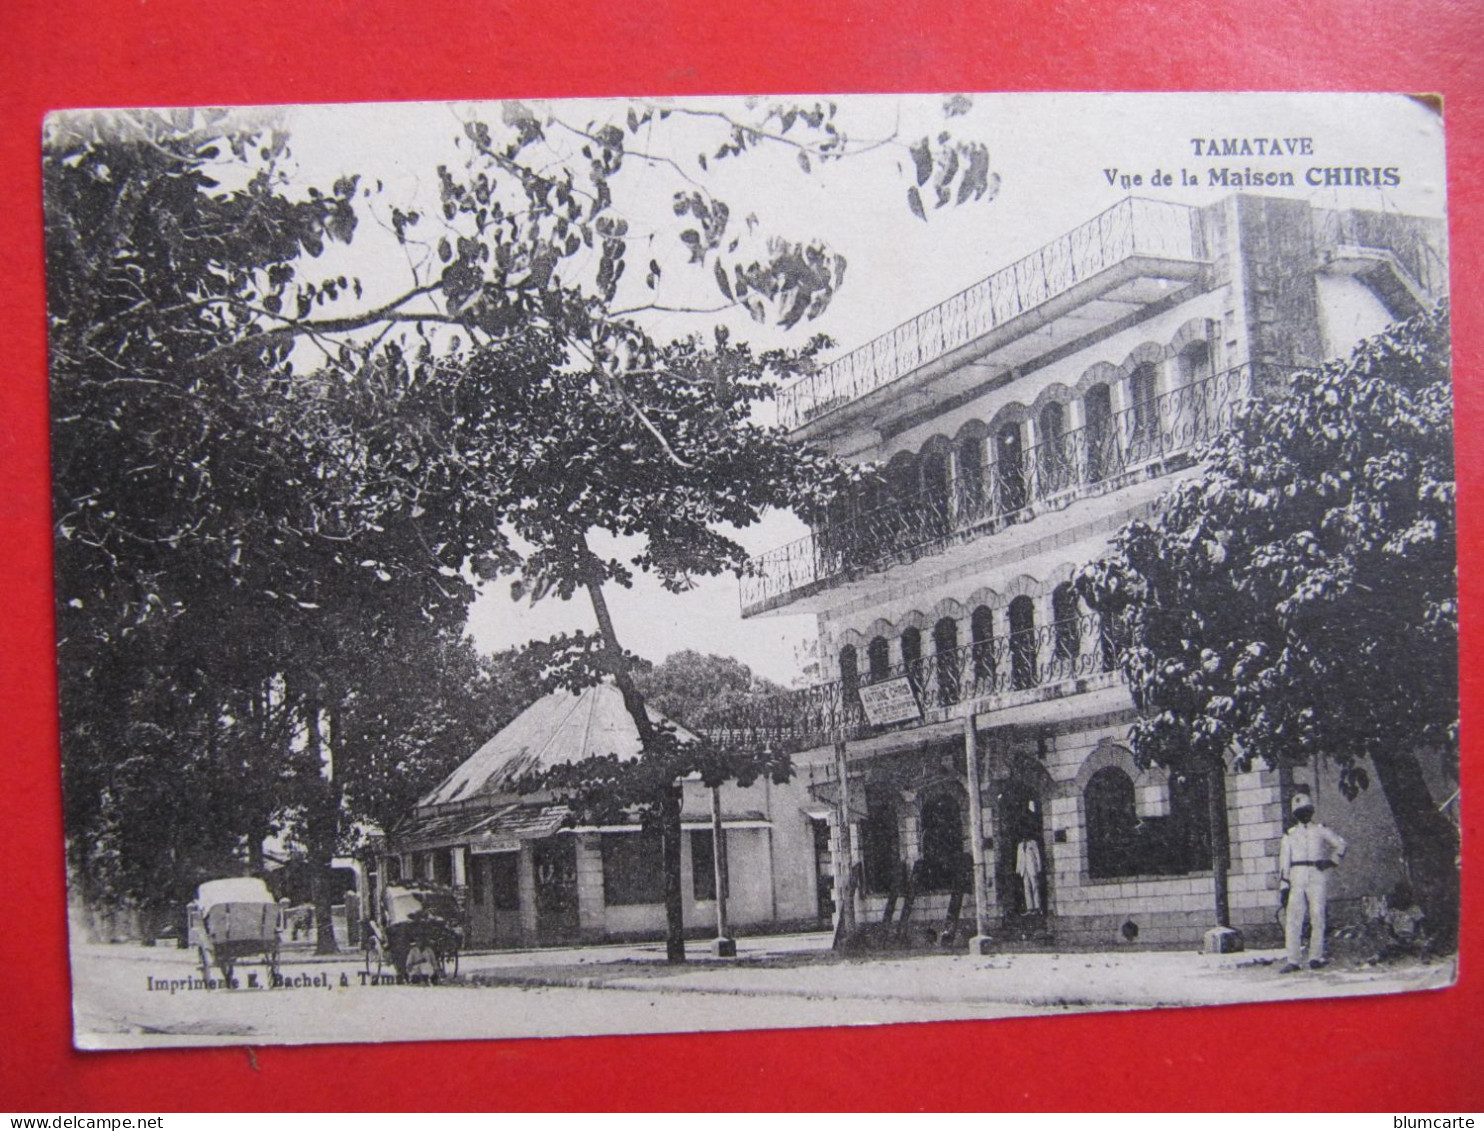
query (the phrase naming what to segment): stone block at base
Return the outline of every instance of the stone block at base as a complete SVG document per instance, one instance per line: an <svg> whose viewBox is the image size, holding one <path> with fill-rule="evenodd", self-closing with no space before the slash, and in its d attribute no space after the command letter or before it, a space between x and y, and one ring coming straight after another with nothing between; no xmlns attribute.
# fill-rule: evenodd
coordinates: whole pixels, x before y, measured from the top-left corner
<svg viewBox="0 0 1484 1131"><path fill-rule="evenodd" d="M968 953L972 955L986 955L994 953L995 949L994 940L991 936L976 935L970 939Z"/></svg>
<svg viewBox="0 0 1484 1131"><path fill-rule="evenodd" d="M716 938L712 943L712 952L715 957L722 958L732 958L737 956L737 947L735 939L727 938Z"/></svg>
<svg viewBox="0 0 1484 1131"><path fill-rule="evenodd" d="M1222 954L1239 952L1243 950L1243 941L1240 931L1227 927L1214 927L1204 933L1204 949L1207 954Z"/></svg>

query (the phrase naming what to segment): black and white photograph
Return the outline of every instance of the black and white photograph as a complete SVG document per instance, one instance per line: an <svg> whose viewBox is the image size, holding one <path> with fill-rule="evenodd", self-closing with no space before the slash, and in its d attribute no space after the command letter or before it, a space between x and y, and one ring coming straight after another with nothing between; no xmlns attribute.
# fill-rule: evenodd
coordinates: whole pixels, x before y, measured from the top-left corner
<svg viewBox="0 0 1484 1131"><path fill-rule="evenodd" d="M84 1050L630 1034L966 1020L1447 990L1456 981L1460 878L1458 584L1442 105L1405 94L937 94L63 110L42 132L59 690L74 1040Z"/></svg>

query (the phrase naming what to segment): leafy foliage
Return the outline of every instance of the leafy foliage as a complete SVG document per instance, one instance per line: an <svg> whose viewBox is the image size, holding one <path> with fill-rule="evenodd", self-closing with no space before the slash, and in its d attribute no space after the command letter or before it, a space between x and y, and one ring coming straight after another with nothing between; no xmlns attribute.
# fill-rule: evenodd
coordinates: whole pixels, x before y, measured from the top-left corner
<svg viewBox="0 0 1484 1131"><path fill-rule="evenodd" d="M651 706L667 718L693 729L703 729L724 723L736 705L756 698L784 694L784 688L754 674L748 666L735 658L684 650L670 655L657 665L646 665L635 673L636 682Z"/></svg>
<svg viewBox="0 0 1484 1131"><path fill-rule="evenodd" d="M787 327L821 314L844 279L845 260L818 240L783 237L720 198L692 171L759 151L792 152L801 173L901 142L847 137L831 104L750 103L742 119L729 110L632 102L604 121L573 122L554 109L504 103L498 122L469 118L462 130L463 166L437 169L438 211L383 202L381 186L347 175L326 190L300 183L281 120L212 111L55 116L48 121L44 160L55 467L54 495L68 821L74 863L104 899L141 899L188 852L221 866L277 829L294 832L322 868L362 820L386 821L503 712L551 681L618 679L636 719L644 714L626 656L603 615L598 637L567 637L533 653L549 670L496 685L455 640L478 579L513 573L525 595L590 593L647 569L678 592L696 576L745 569L745 554L724 528L747 526L768 506L825 505L840 471L751 419L780 378L809 367L822 343L759 355L725 336L657 343L637 319L671 309L661 292L693 270L731 306ZM411 274L400 294L370 300L360 280L317 266L331 244L362 243L384 216L391 249ZM985 164L945 133L911 151L961 202L988 196ZM600 561L587 547L593 530L643 537L643 549L629 561ZM703 763L654 739L654 782ZM706 753L705 774L772 772ZM642 283L626 268L640 247L648 261ZM672 226L657 237L650 219L667 207ZM674 183L658 193L648 175L659 169ZM462 704L452 689L469 681L478 691Z"/></svg>
<svg viewBox="0 0 1484 1131"><path fill-rule="evenodd" d="M1204 473L1173 488L1150 521L1130 523L1117 537L1111 556L1082 570L1078 585L1087 602L1118 626L1122 665L1141 715L1130 733L1137 756L1164 764L1298 764L1320 753L1339 765L1341 788L1352 798L1378 775L1414 870L1445 872L1457 846L1451 825L1431 806L1414 757L1423 748L1443 751L1457 773L1458 680L1455 486L1447 304L1363 342L1349 358L1295 374L1281 395L1254 401L1208 452ZM1446 875L1429 885L1436 900L1447 888Z"/></svg>

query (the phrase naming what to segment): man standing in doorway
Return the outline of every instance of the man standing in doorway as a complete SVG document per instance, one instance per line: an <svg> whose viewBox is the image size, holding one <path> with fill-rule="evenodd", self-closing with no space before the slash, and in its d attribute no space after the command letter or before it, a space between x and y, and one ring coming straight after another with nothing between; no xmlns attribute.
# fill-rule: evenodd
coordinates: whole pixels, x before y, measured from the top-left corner
<svg viewBox="0 0 1484 1131"><path fill-rule="evenodd" d="M1312 797L1306 792L1298 792L1293 797L1291 807L1296 823L1282 837L1279 856L1280 888L1286 899L1285 939L1287 950L1286 961L1280 973L1292 973L1301 967L1302 933L1306 917L1310 925L1309 968L1318 970L1328 964L1325 955L1327 876L1347 850L1346 842L1332 830L1313 820L1315 811Z"/></svg>

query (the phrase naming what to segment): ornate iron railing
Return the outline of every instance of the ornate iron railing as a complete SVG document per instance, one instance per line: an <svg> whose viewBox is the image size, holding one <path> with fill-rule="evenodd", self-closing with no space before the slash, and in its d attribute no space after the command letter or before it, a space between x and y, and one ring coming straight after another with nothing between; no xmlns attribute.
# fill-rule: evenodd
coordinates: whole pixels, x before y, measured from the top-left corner
<svg viewBox="0 0 1484 1131"><path fill-rule="evenodd" d="M809 535L758 556L740 582L743 609L753 608L831 579L853 576L926 555L945 539L973 532L992 532L1029 507L1068 498L1089 485L1115 482L1127 472L1191 449L1229 429L1238 410L1267 379L1261 368L1248 365L1232 369L1155 397L1040 442L1016 454L973 465L961 461L956 480L861 511L847 519L823 525Z"/></svg>
<svg viewBox="0 0 1484 1131"><path fill-rule="evenodd" d="M1204 257L1196 209L1185 205L1130 197L1025 257L783 389L777 398L779 421L785 428L794 428L886 384L965 345L1120 262L1138 255L1195 262Z"/></svg>
<svg viewBox="0 0 1484 1131"><path fill-rule="evenodd" d="M872 727L861 702L858 688L906 676L916 698L920 717L894 726L910 726L943 719L956 704L1078 680L1116 670L1117 646L1095 613L1083 614L897 663L853 679L839 679L779 695L733 705L703 731L717 743L796 750L843 738L860 738L883 728Z"/></svg>

